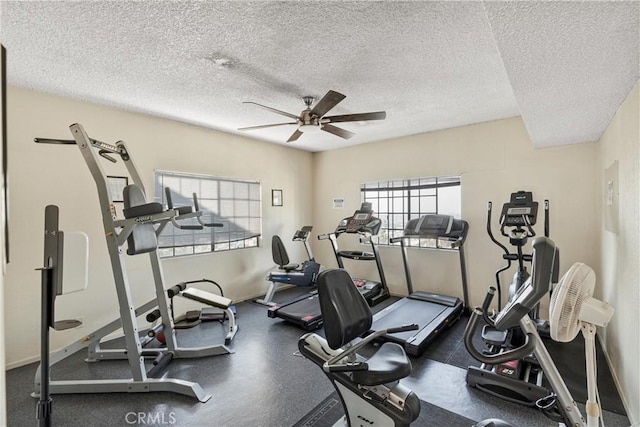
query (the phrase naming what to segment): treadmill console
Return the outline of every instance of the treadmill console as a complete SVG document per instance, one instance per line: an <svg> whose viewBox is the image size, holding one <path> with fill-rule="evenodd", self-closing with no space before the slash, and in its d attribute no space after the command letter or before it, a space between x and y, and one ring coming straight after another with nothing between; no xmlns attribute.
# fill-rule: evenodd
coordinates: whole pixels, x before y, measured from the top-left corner
<svg viewBox="0 0 640 427"><path fill-rule="evenodd" d="M535 225L537 217L538 206L538 202L533 201L533 197L532 192L519 191L511 194L510 202L504 204L501 213L500 222L503 227L520 227L526 225L525 220L525 216L527 217L529 225Z"/></svg>
<svg viewBox="0 0 640 427"><path fill-rule="evenodd" d="M335 232L336 234L347 233L355 234L356 233L369 233L372 235L377 235L381 226L381 220L378 218L373 216L373 211L371 208L371 203L363 202L360 209L356 210L352 216L343 219L338 226Z"/></svg>
<svg viewBox="0 0 640 427"><path fill-rule="evenodd" d="M419 218L408 221L404 231L404 236L419 237L429 237L436 238L448 235L451 232L454 219L453 216L447 215L424 215Z"/></svg>
<svg viewBox="0 0 640 427"><path fill-rule="evenodd" d="M354 233L359 231L363 227L370 222L372 216L372 212L366 212L356 211L352 217L347 220L346 227L346 232Z"/></svg>

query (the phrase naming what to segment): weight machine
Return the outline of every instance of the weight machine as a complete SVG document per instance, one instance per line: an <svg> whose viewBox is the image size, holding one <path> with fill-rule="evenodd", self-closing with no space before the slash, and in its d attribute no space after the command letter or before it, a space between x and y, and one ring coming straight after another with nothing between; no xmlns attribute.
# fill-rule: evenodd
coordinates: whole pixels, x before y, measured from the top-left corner
<svg viewBox="0 0 640 427"><path fill-rule="evenodd" d="M107 246L111 262L120 311L120 318L72 343L68 346L50 355L49 368L82 349L87 348L88 354L86 361L121 359L128 360L132 378L121 379L50 381L49 389L52 394L125 392L129 393L166 391L192 396L205 403L211 396L197 383L163 376L163 369L175 358L195 358L234 353L225 345L220 344L189 348L179 347L167 299L162 269L157 249L157 237L169 223L179 226L178 219L199 217L198 211L181 215L176 209L165 210L161 203L147 203L142 180L124 141L108 144L89 137L81 124L74 124L69 127L74 140L35 138L36 143L73 144L79 148L96 184ZM125 264L125 256L122 249L127 243L127 255L149 254L156 297L138 308L134 308ZM106 177L99 156L112 163L123 162L134 184L125 187L123 218L118 219ZM143 348L152 338L140 335L137 317L154 309L159 310L167 347L148 349ZM226 311L229 317L229 342L238 328L229 307L232 300L203 291L185 289L180 291L182 295L203 300L208 304ZM104 349L100 347L101 340L121 327L124 332L125 347L120 349ZM35 375L33 396L39 396L43 366L43 360ZM144 361L152 359L152 366L148 371Z"/></svg>

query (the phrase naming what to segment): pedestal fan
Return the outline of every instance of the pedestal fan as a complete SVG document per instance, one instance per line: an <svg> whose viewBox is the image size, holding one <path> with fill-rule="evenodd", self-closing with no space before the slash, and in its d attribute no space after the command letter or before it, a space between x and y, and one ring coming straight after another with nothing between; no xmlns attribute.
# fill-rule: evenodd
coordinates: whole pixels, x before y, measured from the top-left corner
<svg viewBox="0 0 640 427"><path fill-rule="evenodd" d="M588 397L586 404L587 420L587 427L598 427L601 413L597 391L596 354L595 339L597 326L605 327L612 317L614 310L609 304L592 297L595 285L595 274L591 268L583 263L577 261L562 278L554 290L550 303L550 333L553 340L560 342L571 342L581 330L585 340L585 350Z"/></svg>

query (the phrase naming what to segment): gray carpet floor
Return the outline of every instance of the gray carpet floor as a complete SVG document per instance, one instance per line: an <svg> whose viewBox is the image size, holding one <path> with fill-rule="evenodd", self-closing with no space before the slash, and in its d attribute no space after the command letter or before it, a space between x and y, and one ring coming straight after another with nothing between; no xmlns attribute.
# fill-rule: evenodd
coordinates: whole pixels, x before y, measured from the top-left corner
<svg viewBox="0 0 640 427"><path fill-rule="evenodd" d="M53 426L116 426L139 425L214 426L226 427L245 426L292 426L335 391L324 373L311 362L297 355L297 342L304 331L280 320L267 318L266 308L251 302L237 304L239 331L231 345L234 354L197 359L174 360L168 367L167 376L197 382L213 397L204 404L188 397L171 393L126 393L53 395ZM465 382L466 370L452 364L432 359L428 350L424 356L412 360L413 374L403 381L424 401L472 420L500 417L520 426L551 426L558 425L533 409L503 401L467 386ZM36 399L30 397L37 364L30 364L7 372L8 425L21 427L35 424ZM128 378L128 364L122 361L84 362L85 353L81 351L53 367L51 374L54 379ZM207 322L194 329L180 331L178 337L181 346L195 345L200 346L220 342L226 329L217 322ZM629 425L628 417L605 410L605 425L612 427ZM290 289L278 293L276 300L284 301L300 293L301 289ZM394 300L388 300L374 308L378 310ZM434 352L438 347L437 340L433 344Z"/></svg>

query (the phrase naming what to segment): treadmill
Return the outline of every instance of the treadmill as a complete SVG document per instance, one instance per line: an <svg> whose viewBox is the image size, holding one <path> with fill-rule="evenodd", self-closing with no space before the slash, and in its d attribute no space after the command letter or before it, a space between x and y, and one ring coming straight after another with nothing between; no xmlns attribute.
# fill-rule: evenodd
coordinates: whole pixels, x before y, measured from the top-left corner
<svg viewBox="0 0 640 427"><path fill-rule="evenodd" d="M382 221L373 215L372 204L368 202L362 202L360 209L356 210L352 216L344 218L333 233L325 234L317 236L319 240L329 240L332 246L336 259L339 268L344 269L343 258L360 261L375 261L380 279L380 282L367 279L359 279L355 278L352 280L371 307L390 297L378 249L371 237L377 235L382 225ZM359 234L361 243L367 243L371 246L372 252L359 251L355 250L339 250L337 241L340 236L346 234Z"/></svg>
<svg viewBox="0 0 640 427"><path fill-rule="evenodd" d="M402 235L391 239L392 244L400 241L407 285L409 295L399 300L373 316L372 332L387 329L398 325L409 324L418 324L418 330L383 335L383 339L403 345L406 353L412 356L420 356L433 339L459 319L463 312L468 311L468 292L466 262L463 245L468 231L468 223L448 215L425 215L408 222ZM462 285L464 302L456 297L419 291L414 292L408 263L406 242L411 239L433 239L436 243L431 248L442 250L457 251L459 255Z"/></svg>
<svg viewBox="0 0 640 427"><path fill-rule="evenodd" d="M365 298L371 307L387 298L389 294L377 247L371 240L371 235L377 235L381 226L381 220L373 216L373 211L370 203L363 203L359 210L355 211L353 215L342 220L339 224L334 233L317 236L321 240L328 239L332 244L339 268L345 268L341 258L346 258L356 260L375 261L381 278L381 282L364 279L354 279L354 284ZM287 303L277 304L269 308L267 312L269 318L279 318L294 324L308 331L312 331L321 327L323 323L317 292L313 291L312 293ZM373 252L353 251L339 251L337 244L337 238L344 233L359 234L362 242L370 243Z"/></svg>
<svg viewBox="0 0 640 427"><path fill-rule="evenodd" d="M274 305L268 308L267 314L269 318L280 318L286 321L294 324L302 328L307 331L312 331L322 327L323 323L322 315L318 298L317 291L312 291L300 299L293 300L286 303Z"/></svg>

